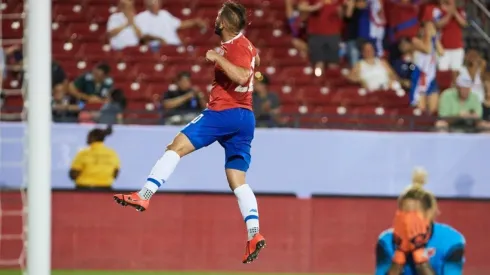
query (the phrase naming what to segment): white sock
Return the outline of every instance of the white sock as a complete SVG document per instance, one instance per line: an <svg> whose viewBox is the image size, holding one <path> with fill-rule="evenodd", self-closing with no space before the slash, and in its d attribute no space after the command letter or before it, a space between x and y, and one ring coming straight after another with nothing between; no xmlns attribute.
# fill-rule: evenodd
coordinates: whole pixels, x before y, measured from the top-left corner
<svg viewBox="0 0 490 275"><path fill-rule="evenodd" d="M180 160L180 156L174 151L168 150L164 154L156 163L152 169L146 183L143 188L139 192L139 196L144 199L150 199L152 195L156 192L161 185L166 182L175 169Z"/></svg>
<svg viewBox="0 0 490 275"><path fill-rule="evenodd" d="M246 224L248 235L248 240L251 240L259 231L259 218L257 201L255 196L252 190L248 184L244 184L234 190L234 192L237 198L239 207L242 215Z"/></svg>

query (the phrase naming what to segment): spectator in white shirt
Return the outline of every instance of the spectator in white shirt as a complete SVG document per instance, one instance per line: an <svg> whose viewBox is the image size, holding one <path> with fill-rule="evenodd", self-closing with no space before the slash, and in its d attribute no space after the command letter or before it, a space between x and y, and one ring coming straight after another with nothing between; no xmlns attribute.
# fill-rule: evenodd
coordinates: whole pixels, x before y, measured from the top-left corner
<svg viewBox="0 0 490 275"><path fill-rule="evenodd" d="M111 15L108 20L107 27L107 33L109 37L111 46L115 50L120 50L129 47L137 46L139 42L142 37L142 33L135 20L135 11L134 7L133 0L120 0L118 9L119 11Z"/></svg>
<svg viewBox="0 0 490 275"><path fill-rule="evenodd" d="M136 21L143 34L143 41L153 47L163 45L181 45L182 43L178 35L177 31L181 29L191 28L196 26L205 29L206 25L205 21L199 18L186 20L181 20L175 17L166 10L161 9L161 5L160 0L145 0L147 10L140 13L136 16Z"/></svg>

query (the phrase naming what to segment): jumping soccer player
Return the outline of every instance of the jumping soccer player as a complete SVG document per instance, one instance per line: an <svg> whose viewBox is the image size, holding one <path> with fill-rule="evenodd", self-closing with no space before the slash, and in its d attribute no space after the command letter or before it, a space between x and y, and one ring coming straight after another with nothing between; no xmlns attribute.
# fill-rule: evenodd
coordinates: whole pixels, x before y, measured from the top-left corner
<svg viewBox="0 0 490 275"><path fill-rule="evenodd" d="M434 222L434 218L438 212L437 203L433 194L423 189L426 179L426 171L417 168L413 176L413 185L400 196L398 202L398 210L395 217L394 228L384 231L379 237L376 250L376 275L463 275L465 240L462 234L448 225Z"/></svg>
<svg viewBox="0 0 490 275"><path fill-rule="evenodd" d="M181 130L171 143L167 147L165 153L156 163L147 179L146 183L140 191L126 195L120 194L114 195L114 199L123 206L129 205L140 211L148 210L149 200L159 187L167 181L182 157L218 141L225 150L225 172L230 187L236 196L240 210L247 227L248 237L243 263L249 263L257 258L261 249L265 247L265 239L259 232L259 218L257 200L251 188L246 182L246 174L251 161L251 143L254 137L255 120L252 108L252 99L254 68L259 65L260 60L255 47L241 32L247 24L246 15L246 10L242 5L232 2L226 2L219 11L215 24L215 33L221 37L222 43L220 51L209 50L206 54L206 60L215 64L215 76L207 109Z"/></svg>

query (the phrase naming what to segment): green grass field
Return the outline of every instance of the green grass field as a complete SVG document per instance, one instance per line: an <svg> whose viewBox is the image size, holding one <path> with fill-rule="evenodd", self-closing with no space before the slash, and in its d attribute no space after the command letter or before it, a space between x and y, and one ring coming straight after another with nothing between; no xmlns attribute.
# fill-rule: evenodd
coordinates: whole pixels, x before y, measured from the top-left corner
<svg viewBox="0 0 490 275"><path fill-rule="evenodd" d="M222 272L153 272L115 271L68 271L56 270L58 271L53 271L52 275L307 275L309 274L287 273L248 273L234 272L230 273ZM19 275L22 273L18 270L0 270L0 275ZM357 275L355 274L322 274L325 275Z"/></svg>

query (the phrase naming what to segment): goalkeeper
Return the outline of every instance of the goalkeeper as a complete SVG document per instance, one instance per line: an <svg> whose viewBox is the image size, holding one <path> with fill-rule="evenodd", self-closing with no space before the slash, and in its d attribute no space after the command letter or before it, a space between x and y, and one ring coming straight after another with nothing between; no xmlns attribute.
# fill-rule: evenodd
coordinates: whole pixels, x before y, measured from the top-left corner
<svg viewBox="0 0 490 275"><path fill-rule="evenodd" d="M462 234L448 225L434 222L434 218L438 212L437 203L434 195L423 188L427 175L423 169L416 169L413 175L413 184L398 198L398 209L395 216L393 228L385 231L380 234L376 249L376 275L463 275L465 240Z"/></svg>

